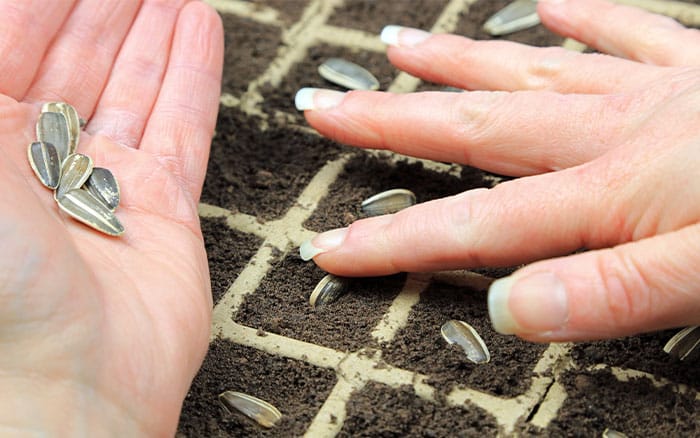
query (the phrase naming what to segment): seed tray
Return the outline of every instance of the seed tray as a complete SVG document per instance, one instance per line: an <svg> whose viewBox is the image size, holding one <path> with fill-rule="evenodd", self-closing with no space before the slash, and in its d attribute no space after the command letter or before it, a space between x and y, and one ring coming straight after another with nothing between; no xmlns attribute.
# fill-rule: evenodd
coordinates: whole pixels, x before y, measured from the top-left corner
<svg viewBox="0 0 700 438"><path fill-rule="evenodd" d="M489 282L516 269L491 267L435 274L403 274L384 278L359 280L336 302L314 310L307 298L324 273L298 257L298 246L319 231L346 225L360 216L359 201L374 193L393 188L410 188L422 202L476 187L490 187L504 179L472 168L350 148L322 138L311 131L291 102L297 89L304 86L333 87L319 77L316 68L324 57L341 57L360 64L378 77L384 90L399 92L439 88L392 68L384 56L384 48L376 34L384 24L400 24L487 39L480 28L486 18L509 2L505 0L436 0L387 2L350 0L209 0L223 16L227 45L220 113L200 208L215 297L211 347L185 401L177 433L178 437L259 436L599 436L607 427L634 436L696 436L700 434L698 357L681 363L660 349L674 330L617 340L576 344L532 344L493 333L486 314L485 295ZM244 392L272 403L284 415L276 428L264 429L242 416L223 414L216 396L226 390ZM477 329L490 351L491 362L479 366L466 361L440 337L440 324L450 319L463 319ZM700 1L624 0L671 13L687 24L700 24ZM580 51L589 49L537 26L502 38L538 45L557 45Z"/></svg>

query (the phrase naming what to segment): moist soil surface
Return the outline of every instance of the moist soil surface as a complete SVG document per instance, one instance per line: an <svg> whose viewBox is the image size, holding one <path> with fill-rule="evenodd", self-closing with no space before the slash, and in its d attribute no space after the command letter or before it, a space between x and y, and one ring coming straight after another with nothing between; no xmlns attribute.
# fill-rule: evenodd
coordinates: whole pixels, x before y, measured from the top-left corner
<svg viewBox="0 0 700 438"><path fill-rule="evenodd" d="M373 333L376 327L392 324L389 316L410 275L351 280L347 291L336 302L315 308L309 305L309 295L325 272L299 258L296 246L264 235L267 224L286 220L292 210L310 208L300 226L310 234L348 225L363 216L359 203L370 195L393 188L412 189L420 203L482 187L492 187L499 177L467 166L421 162L386 153L368 153L323 138L312 132L292 102L297 89L307 86L341 89L319 77L316 67L328 57L342 57L362 65L378 77L383 91L400 75L383 53L366 48L366 43L333 40L334 29L349 31L348 35L377 35L386 23L431 29L449 4L448 0L398 1L346 0L327 13L323 2L298 0L232 1L240 7L219 9L225 26L226 52L221 106L201 203L253 224L240 230L223 216L202 215L202 227L209 260L214 305L233 306L226 321L216 323L233 329L215 331L207 357L185 400L178 430L179 437L302 436L318 419L328 418L324 436L506 436L599 436L608 427L631 436L700 436L699 403L700 373L697 355L682 363L661 350L675 330L606 341L563 345L561 350L495 334L488 320L485 288L430 278L401 324L387 340ZM349 379L356 385L337 412L323 410L342 398L344 374L336 367L302 354L297 360L260 345L276 336L342 354L361 353L376 360L376 372L413 373L414 383L380 382L381 378L358 376ZM270 402L282 412L282 420L269 430L240 414L224 411L216 398L224 391L240 391ZM466 360L461 349L448 345L440 335L440 326L450 318L469 322L481 336L491 353L490 363L477 365ZM452 17L452 32L476 39L490 39L480 28L488 17L507 4L509 0L478 0ZM344 157L344 164L317 204L307 207L298 199L325 165ZM511 400L526 403L537 381L548 381L530 410L504 427L506 414L488 404ZM538 46L562 45L564 39L539 26L501 38ZM509 275L516 267L485 266L472 269L481 280ZM267 266L261 281L235 285L241 272ZM539 420L557 389L563 397L551 419ZM236 331L239 326L258 330L254 342ZM420 82L415 90L442 90L444 85ZM551 351L563 351L551 365L537 367L552 355ZM223 299L235 290L242 290L240 302ZM271 258L257 260L261 248L271 248ZM434 390L430 397L418 394L422 383ZM303 32L318 28L318 36L305 41ZM455 402L459 395L467 393L468 400ZM291 239L298 230L281 233Z"/></svg>

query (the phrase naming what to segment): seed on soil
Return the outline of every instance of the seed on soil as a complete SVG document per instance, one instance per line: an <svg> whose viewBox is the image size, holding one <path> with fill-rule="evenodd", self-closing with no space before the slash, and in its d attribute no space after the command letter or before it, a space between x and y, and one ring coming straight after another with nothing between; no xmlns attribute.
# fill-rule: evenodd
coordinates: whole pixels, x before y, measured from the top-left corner
<svg viewBox="0 0 700 438"><path fill-rule="evenodd" d="M450 344L456 344L462 348L466 354L468 359L473 362L478 364L490 362L490 354L484 342L474 328L465 322L456 320L448 320L441 328L441 333L444 339Z"/></svg>
<svg viewBox="0 0 700 438"><path fill-rule="evenodd" d="M61 170L60 160L56 149L51 143L39 142L34 142L29 145L28 152L28 158L31 167L43 185L51 189L56 189L59 183Z"/></svg>
<svg viewBox="0 0 700 438"><path fill-rule="evenodd" d="M367 216L376 216L394 213L411 206L416 203L416 197L414 193L406 189L392 189L372 196L364 200L361 205L361 209Z"/></svg>
<svg viewBox="0 0 700 438"><path fill-rule="evenodd" d="M42 113L49 112L59 113L64 116L68 124L69 140L69 145L67 155L74 153L76 152L79 141L80 131L82 126L80 117L74 107L64 102L47 102L42 107Z"/></svg>
<svg viewBox="0 0 700 438"><path fill-rule="evenodd" d="M336 301L348 290L351 280L348 278L340 277L330 274L329 274L322 278L313 291L309 301L312 307L320 306L332 303Z"/></svg>
<svg viewBox="0 0 700 438"><path fill-rule="evenodd" d="M281 419L282 415L279 410L269 403L265 401L244 393L232 391L225 391L219 395L219 400L227 413L232 414L234 410L240 412L257 422L260 425L267 428L271 428Z"/></svg>
<svg viewBox="0 0 700 438"><path fill-rule="evenodd" d="M663 349L663 351L681 360L683 360L689 356L697 347L700 343L700 326L692 326L683 329L671 338L666 344Z"/></svg>
<svg viewBox="0 0 700 438"><path fill-rule="evenodd" d="M603 431L602 436L602 438L627 438L627 435L621 432L611 429L607 428Z"/></svg>
<svg viewBox="0 0 700 438"><path fill-rule="evenodd" d="M82 154L72 154L65 159L62 166L60 181L54 198L58 200L68 192L82 187L90 176L93 170L93 162L90 157Z"/></svg>
<svg viewBox="0 0 700 438"><path fill-rule="evenodd" d="M366 90L377 90L380 84L374 75L362 67L354 63L338 58L330 58L318 67L319 74L325 79L331 82L349 89Z"/></svg>
<svg viewBox="0 0 700 438"><path fill-rule="evenodd" d="M537 12L537 0L516 0L497 12L484 23L483 30L493 36L499 36L504 35L529 28L537 25L541 22Z"/></svg>
<svg viewBox="0 0 700 438"><path fill-rule="evenodd" d="M61 162L67 158L70 154L70 142L71 142L68 123L64 115L56 112L43 112L39 117L36 127L37 141L53 144L57 151Z"/></svg>
<svg viewBox="0 0 700 438"><path fill-rule="evenodd" d="M105 234L113 236L119 236L124 233L124 228L112 211L90 193L83 189L75 189L69 191L62 196L57 198L58 206L65 212L77 220Z"/></svg>
<svg viewBox="0 0 700 438"><path fill-rule="evenodd" d="M112 173L112 172L105 168L95 167L85 184L85 189L87 190L94 196L105 204L110 210L114 211L119 204L120 200L120 189L116 179Z"/></svg>

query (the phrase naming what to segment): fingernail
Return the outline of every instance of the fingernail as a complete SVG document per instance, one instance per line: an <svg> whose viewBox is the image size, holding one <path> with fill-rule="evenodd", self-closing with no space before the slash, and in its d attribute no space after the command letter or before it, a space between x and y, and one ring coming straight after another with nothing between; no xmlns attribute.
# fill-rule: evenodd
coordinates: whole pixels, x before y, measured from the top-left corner
<svg viewBox="0 0 700 438"><path fill-rule="evenodd" d="M339 91L308 87L298 90L295 96L295 105L298 111L311 110L325 110L333 108L339 105L345 96L345 93Z"/></svg>
<svg viewBox="0 0 700 438"><path fill-rule="evenodd" d="M562 328L568 320L568 302L566 290L563 282L554 273L541 271L523 275L515 275L497 280L489 287L488 302L489 315L494 328L498 332L504 334L529 334L550 332Z"/></svg>
<svg viewBox="0 0 700 438"><path fill-rule="evenodd" d="M431 36L431 33L418 29L405 27L394 25L389 25L384 27L380 35L381 41L388 45L402 47L413 47L421 43Z"/></svg>
<svg viewBox="0 0 700 438"><path fill-rule="evenodd" d="M300 247L300 255L303 261L307 261L311 260L317 255L333 250L341 246L344 241L348 231L348 228L341 228L322 233L315 236L313 239L303 242Z"/></svg>

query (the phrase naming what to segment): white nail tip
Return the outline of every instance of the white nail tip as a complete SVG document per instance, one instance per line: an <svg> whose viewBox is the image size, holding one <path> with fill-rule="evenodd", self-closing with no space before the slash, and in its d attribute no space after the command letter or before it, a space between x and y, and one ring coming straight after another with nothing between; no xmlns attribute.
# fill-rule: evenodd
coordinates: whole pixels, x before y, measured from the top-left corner
<svg viewBox="0 0 700 438"><path fill-rule="evenodd" d="M325 252L325 250L314 246L311 241L312 240L307 240L301 244L299 250L300 256L304 261L308 261L313 259L317 255Z"/></svg>
<svg viewBox="0 0 700 438"><path fill-rule="evenodd" d="M399 34L403 27L395 25L389 25L384 27L380 35L380 38L382 42L388 45L397 46L399 45Z"/></svg>
<svg viewBox="0 0 700 438"><path fill-rule="evenodd" d="M509 308L509 299L511 289L515 281L512 276L496 280L490 286L488 294L488 309L490 318L493 326L496 331L502 334L511 335L518 332L518 327Z"/></svg>
<svg viewBox="0 0 700 438"><path fill-rule="evenodd" d="M314 95L318 89L314 88L306 87L308 88L302 88L298 90L295 96L295 106L297 110L302 111L307 110L311 110L315 109L314 102Z"/></svg>

